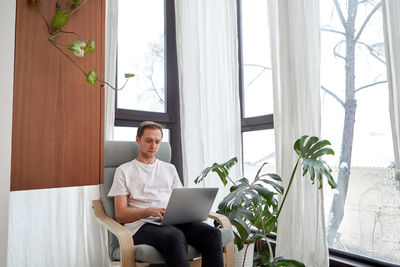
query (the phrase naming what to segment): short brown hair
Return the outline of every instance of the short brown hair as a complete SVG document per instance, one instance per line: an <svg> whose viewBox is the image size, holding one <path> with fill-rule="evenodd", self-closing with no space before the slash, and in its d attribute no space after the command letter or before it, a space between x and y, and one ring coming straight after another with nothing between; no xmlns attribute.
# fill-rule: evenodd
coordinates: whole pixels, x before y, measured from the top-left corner
<svg viewBox="0 0 400 267"><path fill-rule="evenodd" d="M149 128L150 129L159 129L161 132L161 137L163 137L163 130L162 132L163 126L158 123L151 121L145 121L140 123L138 128L137 131L137 137L140 138L143 136L144 130Z"/></svg>

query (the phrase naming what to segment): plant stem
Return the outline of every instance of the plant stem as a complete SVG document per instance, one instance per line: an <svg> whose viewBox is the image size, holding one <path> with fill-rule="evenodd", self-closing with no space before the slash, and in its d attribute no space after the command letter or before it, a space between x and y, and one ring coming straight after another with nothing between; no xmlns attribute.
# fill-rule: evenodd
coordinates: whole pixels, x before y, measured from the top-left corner
<svg viewBox="0 0 400 267"><path fill-rule="evenodd" d="M72 16L73 13L76 12L79 8L85 4L87 0L84 0L82 3L70 12L71 16Z"/></svg>
<svg viewBox="0 0 400 267"><path fill-rule="evenodd" d="M75 66L79 68L79 69L85 76L86 77L88 75L74 60L68 55L59 47L58 46L55 42L55 41L49 38L48 37L49 42L54 46L72 62Z"/></svg>
<svg viewBox="0 0 400 267"><path fill-rule="evenodd" d="M232 184L235 185L237 184L228 176L227 177Z"/></svg>
<svg viewBox="0 0 400 267"><path fill-rule="evenodd" d="M107 82L100 79L98 79L98 81L104 84L109 86L109 87L115 91L118 91L123 89L126 85L129 79L130 78L127 78L124 84L121 88L116 88Z"/></svg>
<svg viewBox="0 0 400 267"><path fill-rule="evenodd" d="M273 262L274 256L272 248L270 243L268 239L269 238L266 238L267 246L268 244L269 254L269 261L272 262Z"/></svg>
<svg viewBox="0 0 400 267"><path fill-rule="evenodd" d="M244 267L247 253L248 248L250 244L247 244L246 247L243 260L242 267Z"/></svg>
<svg viewBox="0 0 400 267"><path fill-rule="evenodd" d="M69 47L69 45L60 43L54 40L52 40L53 43L57 45L65 47ZM51 38L50 36L49 40Z"/></svg>
<svg viewBox="0 0 400 267"><path fill-rule="evenodd" d="M255 178L252 183L253 184L259 180L259 175L261 171L266 164L269 164L266 162L264 162L257 172Z"/></svg>
<svg viewBox="0 0 400 267"><path fill-rule="evenodd" d="M67 44L63 44L58 42L52 39L55 38L61 33L69 34L73 34L77 36L79 38L80 38L79 34L78 34L74 32L63 31L60 27L60 30L56 33L50 37L48 38L52 40L51 41L60 46L68 47L71 45Z"/></svg>
<svg viewBox="0 0 400 267"><path fill-rule="evenodd" d="M296 164L291 176L288 187L286 191L282 202L279 209L276 217L275 220L277 220L280 214L284 204L287 196L290 189L296 172L300 159L300 157L299 157Z"/></svg>
<svg viewBox="0 0 400 267"><path fill-rule="evenodd" d="M53 32L51 27L45 15L44 14L41 4L41 2L42 1L38 0L38 4L40 13L48 28L48 30L49 34L53 35L57 34L58 30L57 30L54 32Z"/></svg>
<svg viewBox="0 0 400 267"><path fill-rule="evenodd" d="M80 35L74 32L65 31L60 28L60 32L68 34L73 34L79 38L80 39L81 38Z"/></svg>
<svg viewBox="0 0 400 267"><path fill-rule="evenodd" d="M70 2L66 7L62 8L62 12L63 11L71 7L74 3L75 2L71 1Z"/></svg>

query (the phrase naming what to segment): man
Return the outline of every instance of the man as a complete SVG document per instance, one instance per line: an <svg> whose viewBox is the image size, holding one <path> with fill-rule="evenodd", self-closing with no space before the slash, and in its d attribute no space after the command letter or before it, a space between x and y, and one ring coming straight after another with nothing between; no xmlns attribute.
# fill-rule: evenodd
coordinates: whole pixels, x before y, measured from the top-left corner
<svg viewBox="0 0 400 267"><path fill-rule="evenodd" d="M139 220L150 216L162 218L173 188L182 187L175 167L171 164L158 160L155 156L162 141L162 126L154 122L142 122L137 131L136 141L139 146L139 155L133 160L118 167L115 174L113 183L108 196L114 197L115 215L117 221L124 224L132 233L135 245L146 244L153 246L162 254L166 261L167 266L176 267L189 267L187 244L191 244L202 252L202 266L223 267L222 245L221 234L219 230L203 222L197 222L185 224L161 226L145 223Z"/></svg>

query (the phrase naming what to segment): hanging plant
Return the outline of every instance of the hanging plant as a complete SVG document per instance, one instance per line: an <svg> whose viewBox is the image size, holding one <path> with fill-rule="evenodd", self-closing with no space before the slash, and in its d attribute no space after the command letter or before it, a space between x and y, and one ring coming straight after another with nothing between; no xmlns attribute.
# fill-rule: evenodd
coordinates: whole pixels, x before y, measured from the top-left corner
<svg viewBox="0 0 400 267"><path fill-rule="evenodd" d="M85 4L87 0L82 1L78 0L70 0L65 7L62 7L60 0L57 1L55 14L50 25L49 21L43 11L41 4L41 0L29 0L32 2L36 2L41 15L47 26L50 37L49 36L48 41L76 66L85 76L88 83L94 85L98 82L102 83L102 86L107 85L115 91L123 89L126 85L129 79L130 78L136 75L129 73L125 73L126 80L124 84L121 88L116 88L105 81L99 78L95 70L85 71L72 56L71 53L78 58L82 58L87 54L93 53L95 50L95 40L89 40L85 43L81 38L78 33L74 32L64 31L62 27L66 25L74 13L78 10ZM65 34L71 34L77 37L71 44L64 44L56 41L56 39Z"/></svg>

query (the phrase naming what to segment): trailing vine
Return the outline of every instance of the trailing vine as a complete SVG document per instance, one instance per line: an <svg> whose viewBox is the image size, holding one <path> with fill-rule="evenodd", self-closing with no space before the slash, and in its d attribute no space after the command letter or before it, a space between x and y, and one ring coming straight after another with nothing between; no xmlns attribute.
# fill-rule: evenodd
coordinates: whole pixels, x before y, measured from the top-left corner
<svg viewBox="0 0 400 267"><path fill-rule="evenodd" d="M85 4L87 0L70 0L65 7L62 7L60 0L57 0L56 7L56 12L51 22L51 24L45 15L41 4L41 0L29 0L32 2L36 2L40 13L45 23L46 23L49 35L48 41L79 69L85 76L88 83L94 85L98 82L102 83L102 86L107 85L115 91L124 89L129 79L130 78L136 75L129 73L124 73L126 80L124 84L121 88L116 88L107 82L99 78L95 70L85 71L75 60L72 55L68 54L72 52L76 57L81 58L88 54L95 52L95 40L90 40L85 43L81 38L80 35L75 32L64 31L62 27L66 25L73 14L81 8ZM77 37L71 44L64 44L56 41L56 38L64 34L71 34Z"/></svg>

